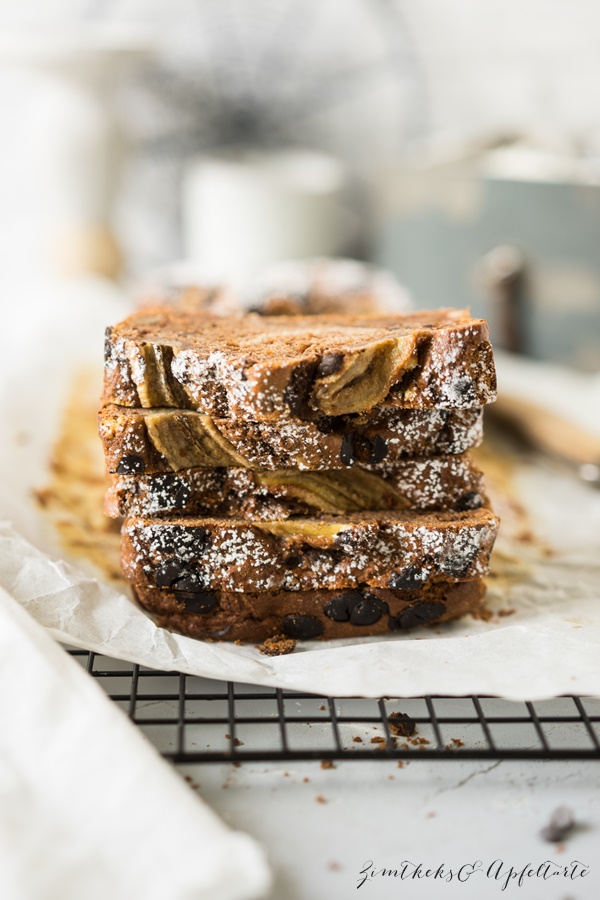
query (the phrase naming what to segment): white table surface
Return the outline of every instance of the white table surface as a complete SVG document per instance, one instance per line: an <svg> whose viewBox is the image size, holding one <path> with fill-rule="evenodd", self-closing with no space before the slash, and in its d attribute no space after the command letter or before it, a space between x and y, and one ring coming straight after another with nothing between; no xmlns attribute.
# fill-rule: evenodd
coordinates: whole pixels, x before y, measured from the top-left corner
<svg viewBox="0 0 600 900"><path fill-rule="evenodd" d="M245 762L240 765L209 763L177 765L177 770L232 828L243 830L261 842L268 854L275 878L270 900L335 900L355 896L361 868L371 859L375 868L399 869L404 860L435 869L441 864L456 869L480 859L485 870L497 859L503 862L502 873L551 860L563 867L575 859L591 868L587 877L571 881L557 875L546 881L528 880L519 888L513 882L502 892L502 883L477 873L465 883L378 877L361 887L359 896L422 898L453 897L486 898L516 896L532 900L596 900L600 895L600 761L426 760L425 751L399 768L396 760L337 761L334 768L322 769L319 761L274 763ZM236 686L236 715L271 717L271 725L238 724L236 734L243 742L239 752L266 747L280 750L275 700L257 699L257 694L273 697L271 689ZM329 713L321 698L285 701L285 715L323 717L323 723L301 724L287 736L295 747L333 746ZM186 710L186 715L224 717L223 725L186 725L185 751L228 750L227 702L223 700L202 701L202 707ZM178 700L156 698L178 690L172 676L152 675L140 679L135 714L149 723L153 718L177 720ZM486 717L523 716L523 725L491 724L493 736L499 746L539 747L524 704L481 700ZM577 825L562 845L543 841L540 832L558 806L569 806ZM582 726L559 722L542 726L553 748L591 746ZM339 723L343 746L369 748L370 736L383 734L379 724ZM467 748L486 747L479 724L441 724L444 742L459 736ZM142 729L160 751L176 751L175 726L143 724ZM336 700L336 714L343 716L377 716L376 700ZM470 699L434 700L437 716L473 718ZM542 717L577 715L572 699L562 698L533 705ZM227 694L224 683L187 677L186 694ZM386 700L386 712L398 708L415 717L427 714L422 700ZM127 698L130 688L130 677L98 679L107 690ZM96 656L94 672L128 671L131 664ZM431 725L418 723L418 735L434 740ZM600 700L584 701L588 714L600 713ZM352 735L363 736L363 744L352 744ZM119 703L127 711L128 699Z"/></svg>
<svg viewBox="0 0 600 900"><path fill-rule="evenodd" d="M436 869L440 863L457 868L480 858L486 869L495 859L503 860L505 873L511 866L520 871L527 862L536 866L549 859L562 866L576 859L590 866L589 876L572 882L556 875L545 882L532 879L519 888L512 884L503 892L500 883L478 874L465 883L402 880L381 877L361 886L359 895L381 898L493 897L514 896L536 900L590 900L600 897L600 802L600 762L430 761L421 760L400 768L392 761L338 763L336 769L322 770L318 763L287 764L193 765L179 767L182 773L191 777L202 797L232 826L253 835L266 847L276 880L271 900L335 900L355 896L360 870L368 859L378 868L399 868L404 859ZM552 845L538 835L556 807L565 804L572 809L579 824L564 845ZM318 794L328 802L319 804Z"/></svg>

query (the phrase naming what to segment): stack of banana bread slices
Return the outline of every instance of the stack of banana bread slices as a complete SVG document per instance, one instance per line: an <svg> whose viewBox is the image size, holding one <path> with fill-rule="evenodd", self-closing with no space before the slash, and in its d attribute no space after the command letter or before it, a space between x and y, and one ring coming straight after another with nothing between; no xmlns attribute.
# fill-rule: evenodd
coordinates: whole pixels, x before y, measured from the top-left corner
<svg viewBox="0 0 600 900"><path fill-rule="evenodd" d="M122 518L122 568L139 602L161 626L201 639L259 641L280 635L297 639L355 637L439 622L477 611L484 595L483 581L498 524L486 498L482 475L474 466L467 452L482 439L482 407L495 399L495 372L486 323L456 309L363 317L336 315L294 316L239 315L223 317L174 306L143 309L107 332L104 395L98 422L109 474L106 513Z"/></svg>

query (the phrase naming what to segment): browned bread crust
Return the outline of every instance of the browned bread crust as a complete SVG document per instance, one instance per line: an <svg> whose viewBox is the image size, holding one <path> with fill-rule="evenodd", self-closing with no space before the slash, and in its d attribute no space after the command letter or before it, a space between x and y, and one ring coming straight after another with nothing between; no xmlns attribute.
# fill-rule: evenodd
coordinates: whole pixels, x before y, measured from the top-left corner
<svg viewBox="0 0 600 900"><path fill-rule="evenodd" d="M216 591L193 592L165 590L145 585L134 585L134 592L139 602L152 616L159 626L198 639L259 642L279 634L295 639L355 638L370 635L378 635L447 621L480 610L485 590L483 580L478 579L465 582L433 582L418 589L408 590L370 589L337 591L333 590L263 593Z"/></svg>
<svg viewBox="0 0 600 900"><path fill-rule="evenodd" d="M496 536L498 520L488 508L462 512L418 513L413 511L356 513L343 517L329 516L260 522L231 518L130 518L125 520L122 531L122 566L125 577L132 583L184 590L219 589L254 592L329 589L364 586L404 589L421 585L433 577L450 581L475 579L487 574L489 557Z"/></svg>
<svg viewBox="0 0 600 900"><path fill-rule="evenodd" d="M383 472L405 457L460 454L482 442L482 410L478 408L463 410L380 410L368 417L347 416L308 422L288 417L277 422L259 422L237 419L214 419L197 411L165 409L133 409L110 405L99 412L99 431L109 472L125 475L170 472L199 467L240 466L269 468L342 469L357 464Z"/></svg>
<svg viewBox="0 0 600 900"><path fill-rule="evenodd" d="M110 475L105 504L105 513L111 517L180 515L197 516L239 516L257 520L278 519L327 513L342 514L366 510L404 509L411 508L426 511L479 508L485 503L483 477L467 455L403 460L383 471L369 471L359 466L344 470L253 469L228 467L182 469L175 473Z"/></svg>
<svg viewBox="0 0 600 900"><path fill-rule="evenodd" d="M136 407L168 407L196 409L216 417L240 417L260 421L276 420L289 414L304 419L368 412L382 403L391 407L465 409L484 405L495 400L495 372L487 324L462 310L423 311L401 315L354 317L339 315L307 316L261 316L254 314L224 319L203 311L159 307L140 311L107 332L106 345L104 403Z"/></svg>

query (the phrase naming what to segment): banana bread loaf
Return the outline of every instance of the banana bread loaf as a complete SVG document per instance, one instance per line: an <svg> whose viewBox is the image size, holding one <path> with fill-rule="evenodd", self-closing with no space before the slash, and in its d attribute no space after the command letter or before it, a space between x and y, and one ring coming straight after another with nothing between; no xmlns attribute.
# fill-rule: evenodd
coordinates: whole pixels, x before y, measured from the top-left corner
<svg viewBox="0 0 600 900"><path fill-rule="evenodd" d="M106 341L104 403L134 407L196 409L215 417L239 417L268 422L290 414L303 420L367 412L381 404L404 408L466 409L484 405L495 400L495 372L487 324L464 311L451 309L372 317L324 316L260 316L256 314L224 318L202 311L158 307L139 311L107 332Z"/></svg>
<svg viewBox="0 0 600 900"><path fill-rule="evenodd" d="M258 522L232 518L129 518L124 521L122 531L122 566L125 577L132 583L183 590L221 589L252 592L330 589L365 586L399 589L419 587L433 577L450 580L479 578L487 573L489 556L496 536L498 520L488 507L460 512L417 513L412 510L356 513L341 517L329 516Z"/></svg>
<svg viewBox="0 0 600 900"><path fill-rule="evenodd" d="M327 590L264 593L234 592L221 590L196 592L162 589L145 585L136 585L132 588L139 603L148 611L159 626L198 639L257 642L278 635L296 639L354 638L435 624L479 611L486 588L480 578L465 582L431 582L418 589L398 590L383 589Z"/></svg>
<svg viewBox="0 0 600 900"><path fill-rule="evenodd" d="M110 475L105 504L105 513L111 517L180 515L203 516L238 516L261 520L326 513L339 514L361 511L411 508L426 511L479 508L485 502L482 473L474 467L468 455L399 461L384 471L369 471L359 466L344 470L255 469L228 467L182 469L175 473L139 475Z"/></svg>
<svg viewBox="0 0 600 900"><path fill-rule="evenodd" d="M482 409L461 410L380 410L368 417L346 416L305 422L289 417L274 423L234 419L215 419L196 411L165 409L131 409L110 405L99 412L99 431L109 472L125 475L171 472L189 468L222 466L313 469L343 469L357 463L381 471L407 457L422 457L460 454L482 442Z"/></svg>

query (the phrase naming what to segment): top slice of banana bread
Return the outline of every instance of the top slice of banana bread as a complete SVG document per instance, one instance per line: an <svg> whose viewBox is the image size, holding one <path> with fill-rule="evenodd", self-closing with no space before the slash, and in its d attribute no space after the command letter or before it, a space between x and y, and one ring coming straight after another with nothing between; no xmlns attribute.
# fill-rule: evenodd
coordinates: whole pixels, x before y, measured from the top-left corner
<svg viewBox="0 0 600 900"><path fill-rule="evenodd" d="M157 307L141 310L107 332L106 345L104 403L146 408L165 407L196 409L213 416L250 418L257 421L270 421L291 416L306 419L368 412L378 406L423 409L466 409L487 404L495 399L496 380L487 322L470 317L468 311L449 309L370 317L334 315L312 316L263 316L215 317L204 311Z"/></svg>

